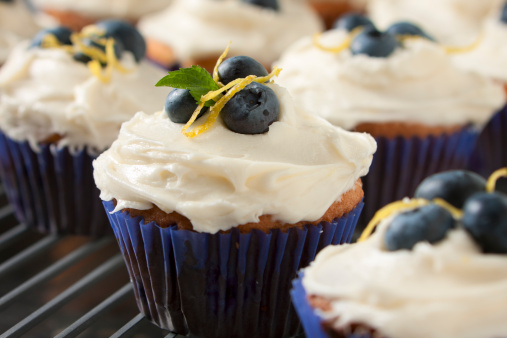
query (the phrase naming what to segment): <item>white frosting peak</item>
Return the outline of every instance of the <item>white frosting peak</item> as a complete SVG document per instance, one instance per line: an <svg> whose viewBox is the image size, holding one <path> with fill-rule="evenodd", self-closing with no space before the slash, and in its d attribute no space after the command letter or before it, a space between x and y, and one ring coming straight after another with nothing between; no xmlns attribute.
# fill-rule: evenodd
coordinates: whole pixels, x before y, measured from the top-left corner
<svg viewBox="0 0 507 338"><path fill-rule="evenodd" d="M332 301L332 311L318 312L337 329L355 323L361 323L376 329L384 336L392 338L470 338L503 337L507 331L505 316L507 312L507 255L482 254L469 235L463 229L451 230L446 239L434 245L422 242L417 244L411 251L405 250L390 252L383 249L384 234L390 219L382 224L374 235L365 242L343 246L330 246L321 251L312 265L305 270L303 284L308 294L321 296Z"/></svg>
<svg viewBox="0 0 507 338"><path fill-rule="evenodd" d="M249 55L267 66L275 61L288 46L301 37L318 32L323 29L323 25L318 17L310 8L306 2L299 0L279 0L281 10L275 11L235 0L175 0L174 4L161 13L155 14L142 19L139 24L140 31L147 37L164 43L173 49L177 57L181 60L192 60L217 56L221 54L229 41L233 42L231 46L231 55Z"/></svg>
<svg viewBox="0 0 507 338"><path fill-rule="evenodd" d="M116 137L122 122L126 121L138 111L150 109L155 110L163 106L165 97L169 91L167 88L154 88L155 83L164 76L165 72L143 62L136 64L131 53L125 53L122 62L125 68L133 70L127 74L114 71L110 83L105 84L92 74L85 64L75 61L69 53L59 49L27 48L27 44L21 44L14 51L0 72L0 129L10 137L16 140L28 140L35 150L38 143L57 133L64 138L58 142L59 146L89 146L100 151L108 147Z"/></svg>
<svg viewBox="0 0 507 338"><path fill-rule="evenodd" d="M196 231L213 233L250 222L258 222L261 215L270 215L286 223L296 223L300 221L314 221L322 217L329 207L345 193L353 188L358 178L367 174L376 145L372 137L366 134L352 133L335 127L323 120L296 108L287 92L274 84L270 84L280 100L280 119L271 125L268 132L260 135L242 135L228 130L221 119L208 131L192 139L187 138L181 134L182 124L172 123L163 111L150 116L140 112L130 121L123 124L118 140L94 162L94 176L103 200L117 199L116 211L123 208L148 209L155 205L167 213L175 211L189 218Z"/></svg>
<svg viewBox="0 0 507 338"><path fill-rule="evenodd" d="M440 46L426 39L408 40L390 56L385 58L377 58L364 55L354 55L347 49L339 53L333 53L321 50L314 45L311 38L304 38L287 51L276 64L285 70L279 75L279 83L287 88L299 103L336 125L350 129L364 122L398 122L419 123L429 125L464 125L470 123L481 125L487 122L496 110L505 103L503 88L486 77L467 73L452 64L451 59ZM324 46L339 46L348 34L343 30L333 30L323 34L321 42Z"/></svg>

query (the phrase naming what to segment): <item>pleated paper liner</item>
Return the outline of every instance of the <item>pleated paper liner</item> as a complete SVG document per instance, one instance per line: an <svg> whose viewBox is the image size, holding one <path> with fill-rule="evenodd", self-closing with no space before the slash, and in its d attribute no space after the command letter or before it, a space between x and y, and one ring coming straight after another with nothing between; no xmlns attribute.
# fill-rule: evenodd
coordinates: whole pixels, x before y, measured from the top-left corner
<svg viewBox="0 0 507 338"><path fill-rule="evenodd" d="M497 169L507 166L507 106L494 115L494 116L481 133L478 140L470 162L470 169L480 174L485 177L487 177Z"/></svg>
<svg viewBox="0 0 507 338"><path fill-rule="evenodd" d="M297 279L293 280L293 287L291 291L292 300L296 311L300 319L307 338L312 338L374 338L370 333L363 332L359 329L357 330L352 329L343 331L350 331L346 332L328 334L325 330L323 324L323 320L312 307L308 301L307 294L303 286L302 281L305 272L300 272ZM380 338L382 336L375 336L376 338Z"/></svg>
<svg viewBox="0 0 507 338"><path fill-rule="evenodd" d="M330 223L323 222L316 226L308 225L302 229L294 228L286 232L274 229L268 234L258 230L243 234L234 229L227 233L208 234L176 229L176 227L162 228L153 222L145 224L141 217L132 218L129 213L120 211L113 213L114 205L111 200L104 204L129 272L140 311L158 326L180 334L203 337L291 337L302 333L297 316L292 306L289 293L291 282L296 276L298 270L308 265L324 246L349 242L363 206L361 201L354 210Z"/></svg>
<svg viewBox="0 0 507 338"><path fill-rule="evenodd" d="M376 137L377 151L374 155L373 161L367 176L363 178L363 189L365 193L365 207L356 230L356 235L361 232L377 210L391 202L413 196L418 185L425 178L435 173L447 170L467 168L478 134L478 130L470 126L451 134L444 134L440 136L429 136L425 138L416 137L408 138L398 137L391 139L383 137Z"/></svg>
<svg viewBox="0 0 507 338"><path fill-rule="evenodd" d="M19 221L25 224L30 228L43 233L100 236L111 233L99 196L99 191L94 184L92 162L95 156L89 154L86 148L73 152L67 147L58 150L55 144L41 145L39 151L34 151L28 142L19 142L11 139L0 132L0 175L9 200Z"/></svg>

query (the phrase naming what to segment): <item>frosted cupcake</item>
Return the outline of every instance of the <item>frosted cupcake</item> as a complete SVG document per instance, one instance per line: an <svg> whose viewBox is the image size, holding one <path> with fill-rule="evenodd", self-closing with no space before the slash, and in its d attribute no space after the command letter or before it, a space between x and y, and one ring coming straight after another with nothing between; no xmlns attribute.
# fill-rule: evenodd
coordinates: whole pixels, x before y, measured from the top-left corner
<svg viewBox="0 0 507 338"><path fill-rule="evenodd" d="M317 40L310 38L303 39L288 50L276 64L284 69L278 81L288 89L302 107L310 109L335 125L351 130L367 132L375 137L379 146L370 173L365 181L366 204L365 217L371 218L375 210L392 201L412 195L417 184L428 175L443 170L466 167L477 135L483 126L504 103L504 93L502 87L487 77L468 73L455 66L444 48L432 41L416 26L406 23L391 26L387 32L379 32L369 24L356 38L353 32L347 35L347 29L339 29L326 32ZM418 32L416 37L406 38L401 42L395 36L401 37ZM343 25L354 32L354 26Z"/></svg>
<svg viewBox="0 0 507 338"><path fill-rule="evenodd" d="M385 29L394 22L403 21L410 21L424 28L428 33L436 38L440 42L452 45L457 45L470 44L480 33L483 21L494 8L499 0L431 0L427 1L413 0L369 0L367 13L380 28Z"/></svg>
<svg viewBox="0 0 507 338"><path fill-rule="evenodd" d="M394 207L395 213L386 213L377 230L368 240L352 245L325 248L310 267L304 270L304 277L296 282L292 295L308 337L351 337L430 338L499 337L506 335L507 327L504 316L507 310L507 195L500 193L485 193L482 181L482 190L468 195L476 189L460 180L471 180L473 186L481 185L481 179L464 172L450 172L439 175L438 181L450 180L448 185L441 185L440 195L466 194L463 211L454 209L440 200L437 204L422 200L400 202Z"/></svg>
<svg viewBox="0 0 507 338"><path fill-rule="evenodd" d="M108 147L117 136L121 123L127 120L140 110L157 109L160 101L165 95L163 90L145 90L152 85L165 73L143 61L136 62L141 48L130 49L132 42L142 38L132 26L119 22L108 22L101 26L105 37L90 36L74 33L63 27L42 32L34 39L31 46L27 43L19 45L13 52L0 72L0 173L10 201L16 209L16 214L20 221L43 232L102 235L108 227L96 189L93 183L91 161L101 152Z"/></svg>
<svg viewBox="0 0 507 338"><path fill-rule="evenodd" d="M161 10L170 4L173 0L87 0L83 1L67 0L32 0L33 4L38 8L55 19L60 24L71 28L75 30L79 30L88 25L104 19L122 19L134 23L138 21L140 17Z"/></svg>
<svg viewBox="0 0 507 338"><path fill-rule="evenodd" d="M495 79L507 89L507 63L505 59L507 56L507 50L502 43L507 37L507 6L503 5L500 10L495 12L493 16L486 21L482 29L481 39L475 48L467 53L462 53L455 55L454 60L456 64L464 69ZM496 114L481 134L474 156L472 165L473 169L479 171L484 175L488 175L494 170L499 167L507 166L507 139L506 135L507 117L507 108L504 107L498 114Z"/></svg>
<svg viewBox="0 0 507 338"><path fill-rule="evenodd" d="M223 48L230 41L234 41L231 51L231 55L251 55L268 68L281 54L288 46L301 37L321 31L323 27L321 21L304 0L281 0L263 1L261 5L257 5L255 1L237 0L225 0L221 1L207 0L175 0L173 4L164 11L142 19L139 24L139 29L147 39L148 47L148 57L161 64L168 67L178 62L186 66L196 64L202 66L211 72L215 63Z"/></svg>
<svg viewBox="0 0 507 338"><path fill-rule="evenodd" d="M307 265L321 248L332 243L339 244L349 241L362 207L362 192L360 178L366 174L376 147L370 135L347 132L299 109L285 90L271 81L267 83L278 71L268 76L261 64L250 58L234 56L221 64L214 78L198 67L172 72L158 84L176 85L186 83L196 91L176 89L168 95L164 111L149 115L140 112L123 125L118 140L94 162L95 180L128 267L140 311L158 325L174 332L204 337L289 337L299 333L299 324L290 303L289 286L298 268ZM193 124L206 100L212 108ZM230 87L223 87L223 96L214 90L220 88L219 82ZM202 79L190 85L184 79ZM195 88L208 88L202 92Z"/></svg>
<svg viewBox="0 0 507 338"><path fill-rule="evenodd" d="M25 3L21 0L16 0L14 1L0 1L0 66L4 63L12 49L21 41L24 39L30 39L39 29Z"/></svg>

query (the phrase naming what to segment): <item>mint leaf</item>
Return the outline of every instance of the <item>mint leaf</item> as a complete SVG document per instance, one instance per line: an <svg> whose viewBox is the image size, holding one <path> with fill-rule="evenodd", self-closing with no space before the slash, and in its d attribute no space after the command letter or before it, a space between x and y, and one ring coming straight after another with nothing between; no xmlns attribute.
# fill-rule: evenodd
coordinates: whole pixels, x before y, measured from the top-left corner
<svg viewBox="0 0 507 338"><path fill-rule="evenodd" d="M201 96L207 94L208 92L218 90L219 86L215 82L212 77L204 68L195 65L190 68L182 68L178 70L170 72L170 73L159 81L156 85L157 87L164 86L168 86L170 87L189 90L193 98L199 103ZM209 107L213 105L214 101L211 100L206 102L205 106Z"/></svg>

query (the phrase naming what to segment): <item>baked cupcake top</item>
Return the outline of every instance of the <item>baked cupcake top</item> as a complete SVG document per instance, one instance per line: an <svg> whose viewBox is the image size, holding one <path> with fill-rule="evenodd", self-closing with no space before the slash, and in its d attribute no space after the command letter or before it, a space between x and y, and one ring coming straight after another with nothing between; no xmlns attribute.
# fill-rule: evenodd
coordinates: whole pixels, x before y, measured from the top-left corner
<svg viewBox="0 0 507 338"><path fill-rule="evenodd" d="M231 40L235 42L231 49L231 54L238 55L250 55L265 65L269 65L279 57L284 49L300 37L322 31L323 24L318 17L310 8L306 1L298 0L276 0L271 2L277 5L278 9L266 8L251 4L246 1L234 0L175 0L173 4L164 11L142 19L139 24L139 28L145 36L163 43L171 47L179 60L192 60L219 56L224 46Z"/></svg>
<svg viewBox="0 0 507 338"><path fill-rule="evenodd" d="M502 43L507 37L507 10L504 5L501 11L496 13L485 22L482 28L479 40L477 47L467 53L457 54L454 59L459 66L464 68L499 80L503 82L507 82L507 47Z"/></svg>
<svg viewBox="0 0 507 338"><path fill-rule="evenodd" d="M355 324L373 329L383 336L395 338L409 337L420 338L432 337L436 338L499 337L507 332L505 317L507 308L507 195L496 193L475 192L471 186L481 185L480 180L474 177L472 173L443 173L424 187L422 195L435 195L435 186L456 188L460 184L458 195L469 195L463 207L463 215L454 220L449 206L443 207L436 204L415 203L406 201L405 210L399 210L382 221L377 230L369 239L356 244L325 248L310 267L304 270L303 284L308 295L325 299L330 305L325 311L317 310L319 315L337 331ZM472 181L461 185L461 179ZM449 191L442 193L451 195L455 194Z"/></svg>
<svg viewBox="0 0 507 338"><path fill-rule="evenodd" d="M430 0L426 1L414 0L370 0L368 4L368 13L374 22L376 22L380 28L385 28L395 22L403 20L414 22L426 30L439 41L448 44L468 44L479 34L482 22L494 7L498 0Z"/></svg>
<svg viewBox="0 0 507 338"><path fill-rule="evenodd" d="M69 11L79 13L86 16L100 18L112 18L137 19L147 14L155 12L164 8L170 4L172 0L91 0L80 1L70 0L32 0L33 4L37 7L44 9L49 9L63 11Z"/></svg>
<svg viewBox="0 0 507 338"><path fill-rule="evenodd" d="M470 123L481 125L488 121L491 116L504 102L504 94L501 87L486 77L468 73L454 66L444 47L427 38L419 37L406 38L386 32L380 32L370 26L358 34L344 29L335 29L324 33L319 37L309 37L302 39L287 50L276 64L285 70L279 77L279 83L287 88L299 103L336 125L350 130L362 123L400 122L417 123L433 126L443 126L464 125Z"/></svg>
<svg viewBox="0 0 507 338"><path fill-rule="evenodd" d="M23 1L19 0L12 1L0 1L0 64L4 63L12 48L23 39L29 39L40 29L34 21L31 14Z"/></svg>
<svg viewBox="0 0 507 338"><path fill-rule="evenodd" d="M168 213L175 211L189 219L195 231L213 233L251 222L258 222L261 215L271 215L277 220L292 224L301 221L313 221L319 219L334 202L339 201L342 195L353 188L359 178L367 174L376 145L372 137L366 134L347 132L298 108L285 90L274 83L264 83L253 83L231 97L212 126L208 125L215 108L198 120L196 130L207 124L208 130L192 138L180 123L172 122L183 108L173 111L175 91L168 95L166 111L150 115L139 113L131 120L123 124L118 140L94 162L94 176L103 200L117 200L116 210L127 208L143 210L156 206ZM257 123L265 125L258 128Z"/></svg>
<svg viewBox="0 0 507 338"><path fill-rule="evenodd" d="M156 110L165 96L165 90L147 90L165 73L144 61L136 62L135 55L140 58L139 51L132 52L118 39L110 38L118 54L112 60L101 51L105 48L98 42L93 46L87 38L73 34L73 44L70 39L72 33L64 28L58 28L40 33L33 41L30 47L27 42L19 45L13 52L0 72L0 127L9 137L19 141L27 140L35 149L41 143L56 136L58 145L76 147L87 146L100 152L108 147L116 137L122 122L127 120L140 110ZM53 43L64 43L57 47L44 48L40 46L48 35L62 40ZM124 23L114 24L109 23L107 27L125 32L124 29L136 31L133 27ZM79 43L88 48L86 53L78 47Z"/></svg>

